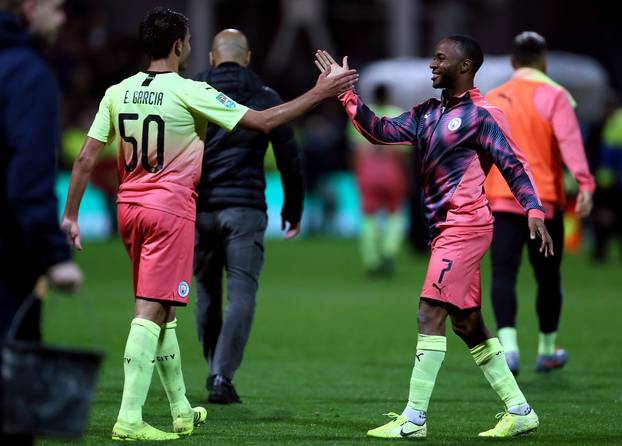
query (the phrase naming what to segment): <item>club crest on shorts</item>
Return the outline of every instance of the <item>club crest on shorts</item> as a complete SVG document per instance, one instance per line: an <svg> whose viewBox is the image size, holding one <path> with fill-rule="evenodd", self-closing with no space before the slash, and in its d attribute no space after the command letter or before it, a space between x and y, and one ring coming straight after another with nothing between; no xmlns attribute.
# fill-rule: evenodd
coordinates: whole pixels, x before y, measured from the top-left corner
<svg viewBox="0 0 622 446"><path fill-rule="evenodd" d="M178 293L180 297L185 298L189 295L190 289L189 283L187 281L183 280L179 283L178 289Z"/></svg>
<svg viewBox="0 0 622 446"><path fill-rule="evenodd" d="M452 132L456 130L460 127L462 122L461 119L462 118L457 117L455 118L453 118L449 123L447 127L449 131L453 131Z"/></svg>

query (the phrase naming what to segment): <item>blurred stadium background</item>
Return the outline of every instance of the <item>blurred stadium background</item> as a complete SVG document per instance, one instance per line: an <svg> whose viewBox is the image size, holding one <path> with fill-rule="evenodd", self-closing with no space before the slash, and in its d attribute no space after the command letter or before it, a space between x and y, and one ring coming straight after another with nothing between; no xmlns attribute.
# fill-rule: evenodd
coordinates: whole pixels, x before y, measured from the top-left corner
<svg viewBox="0 0 622 446"><path fill-rule="evenodd" d="M575 95L590 165L599 182L593 217L581 222L568 213L566 225L568 251L563 268L565 306L559 340L571 355L568 368L554 375L538 376L526 365L535 355L537 331L533 310L534 283L529 269L523 267L519 284L521 341L526 368L518 379L544 421L539 435L520 441L527 444L621 444L619 417L622 394L619 377L621 332L615 325L622 312L621 288L622 118L618 91L622 86L622 35L615 1L513 0L241 0L117 1L67 0L68 20L48 57L59 81L62 97L62 139L57 189L62 209L71 166L106 88L147 65L137 43L137 25L147 9L161 4L185 13L191 19L193 52L188 77L206 68L211 37L222 28L238 28L248 36L253 54L252 68L287 100L309 88L317 78L312 56L315 48L326 48L339 56L350 55L350 65L361 71L360 89L365 97L377 83L388 84L392 101L404 108L434 94L429 85L429 56L436 41L447 34L466 33L479 40L488 58L476 81L485 92L511 76L508 54L513 36L527 28L542 33L551 48L550 74ZM408 206L410 246L402 251L394 280L369 281L359 263L355 238L359 229L360 213L346 132L346 118L337 101L327 101L296 124L298 140L303 150L308 191L301 240L285 244L278 240L282 197L278 172L269 152L266 159L270 224L265 268L260 285L256 320L243 367L235 379L245 405L209 408L207 427L185 442L196 444L356 444L367 441L362 434L389 409L399 410L406 397L416 338L415 311L427 260L416 206ZM122 389L121 355L132 306L130 264L114 231L115 158L113 148L105 153L83 203L80 224L90 241L76 259L86 272L86 285L77 300L65 300L53 295L46 306L45 337L52 342L101 348L108 353L84 445L108 439ZM456 338L450 334L449 352L431 404L433 442L437 444L462 444L492 422L495 397ZM192 306L181 313L179 333L184 352L184 371L192 402L204 401L206 368L196 342ZM164 395L155 379L148 415L160 428L168 423ZM488 322L493 322L489 307L489 261L484 260L484 300ZM597 251L595 240L605 240L605 251ZM59 444L45 439L40 444Z"/></svg>

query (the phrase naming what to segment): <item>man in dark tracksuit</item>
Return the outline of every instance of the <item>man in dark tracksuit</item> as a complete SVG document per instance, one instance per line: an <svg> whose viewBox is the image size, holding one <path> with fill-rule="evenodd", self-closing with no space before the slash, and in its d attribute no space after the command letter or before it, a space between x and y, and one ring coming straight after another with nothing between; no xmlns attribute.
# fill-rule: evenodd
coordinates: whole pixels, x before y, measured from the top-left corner
<svg viewBox="0 0 622 446"><path fill-rule="evenodd" d="M58 134L58 96L56 82L39 53L39 46L54 37L65 17L58 1L24 1L0 2L0 265L0 340L4 340L17 309L33 291L39 278L47 273L51 285L71 290L76 288L81 280L81 272L70 259L70 252L66 237L59 229L57 201L54 191ZM24 319L17 334L17 338L32 341L40 341L40 307L38 299ZM32 438L8 436L2 433L3 444L31 444Z"/></svg>
<svg viewBox="0 0 622 446"><path fill-rule="evenodd" d="M207 380L210 402L224 404L241 402L231 381L242 360L243 351L249 336L254 313L259 274L263 265L264 235L267 223L263 161L269 142L271 142L281 176L285 199L282 211L282 228L290 225L284 239L293 238L298 234L303 205L304 189L299 151L290 126L282 126L269 135L241 129L228 133L219 127L210 125L207 130L202 176L198 189L194 271L197 285L196 317L198 333L211 372ZM212 68L199 74L197 79L206 82L238 102L257 110L261 110L283 103L278 94L267 86L248 68L250 57L247 40L240 31L228 29L215 36L210 57ZM222 281L223 269L227 270L227 297L229 302L224 322L222 312Z"/></svg>

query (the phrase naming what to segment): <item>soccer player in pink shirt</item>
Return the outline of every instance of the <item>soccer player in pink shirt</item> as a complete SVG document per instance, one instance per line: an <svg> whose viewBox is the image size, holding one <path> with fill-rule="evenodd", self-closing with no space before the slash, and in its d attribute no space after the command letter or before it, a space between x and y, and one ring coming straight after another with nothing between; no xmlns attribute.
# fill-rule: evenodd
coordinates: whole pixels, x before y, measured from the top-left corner
<svg viewBox="0 0 622 446"><path fill-rule="evenodd" d="M194 426L206 421L206 410L201 407L192 408L186 397L176 333L176 306L186 306L190 292L193 256L196 186L200 177L207 120L229 130L239 125L252 130L267 132L299 116L326 98L334 96L352 86L358 77L353 69L335 76L321 75L313 88L293 101L262 111L255 111L235 102L206 83L182 78L178 73L184 66L191 49L188 19L181 14L164 8L156 8L147 13L140 26L140 42L150 61L149 68L126 79L107 90L80 154L74 165L62 225L76 247L81 249L78 213L80 202L98 154L107 142L114 142L118 147L118 166L120 181L118 196L118 214L120 234L133 264L135 310L124 354L124 387L120 411L111 435L114 440L169 440L192 434ZM174 433L158 430L143 421L142 410L150 385L154 367L158 372L170 404Z"/></svg>
<svg viewBox="0 0 622 446"><path fill-rule="evenodd" d="M509 437L535 430L539 424L537 415L527 402L506 363L500 341L491 335L484 323L481 312L480 262L491 242L493 229L493 218L483 188L485 178L493 163L497 166L528 217L528 226L532 240L537 234L542 241L538 250L546 256L553 254L552 242L544 224L544 211L537 195L524 158L509 135L505 118L500 110L489 105L474 86L474 76L483 62L483 54L477 42L466 36L452 36L444 39L437 45L431 65L433 88L444 89L440 99L432 98L393 118L379 118L366 106L354 90L345 91L339 98L352 122L362 135L375 144L412 144L419 168L417 175L423 191L424 214L432 240L428 272L422 289L418 314L419 333L415 363L411 379L408 403L401 414L390 413L391 422L367 432L369 436L384 438L400 438L423 437L427 435L427 409L437 375L446 353L445 321L449 317L454 331L465 343L490 384L506 406L503 415L495 427L478 435L488 437ZM321 71L336 74L349 67L337 65L326 52L317 51L316 64Z"/></svg>

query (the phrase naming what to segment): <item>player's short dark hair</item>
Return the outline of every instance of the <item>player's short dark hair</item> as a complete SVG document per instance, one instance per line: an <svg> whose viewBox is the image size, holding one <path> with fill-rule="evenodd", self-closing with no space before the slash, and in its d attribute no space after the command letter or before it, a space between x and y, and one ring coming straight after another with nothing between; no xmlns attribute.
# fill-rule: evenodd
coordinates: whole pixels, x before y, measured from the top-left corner
<svg viewBox="0 0 622 446"><path fill-rule="evenodd" d="M143 19L140 25L139 33L139 37L142 49L152 60L166 58L169 54L174 43L179 39L184 40L189 27L189 22L187 17L180 13L163 7L157 7L150 10Z"/></svg>
<svg viewBox="0 0 622 446"><path fill-rule="evenodd" d="M468 36L460 35L453 35L446 38L457 43L461 51L466 58L471 60L473 65L473 75L477 72L482 65L484 61L484 56L480 46L474 39Z"/></svg>
<svg viewBox="0 0 622 446"><path fill-rule="evenodd" d="M524 31L516 36L513 41L512 50L512 57L519 65L526 66L532 65L540 60L545 56L547 48L546 41L542 35L532 31Z"/></svg>

